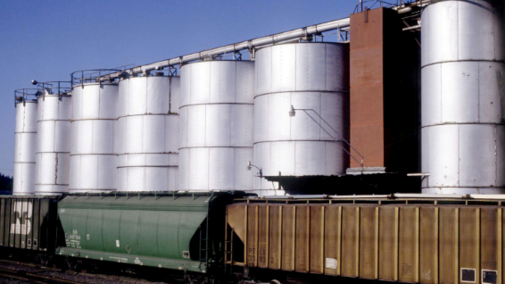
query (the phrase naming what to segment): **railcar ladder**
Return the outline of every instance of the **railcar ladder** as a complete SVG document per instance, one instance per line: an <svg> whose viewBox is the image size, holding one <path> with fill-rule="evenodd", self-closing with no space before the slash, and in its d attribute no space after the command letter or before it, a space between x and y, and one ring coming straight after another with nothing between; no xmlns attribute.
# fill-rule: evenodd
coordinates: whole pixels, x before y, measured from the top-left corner
<svg viewBox="0 0 505 284"><path fill-rule="evenodd" d="M200 233L199 252L199 256L200 266L203 262L204 263L207 265L208 255L208 236L207 232L204 236L203 228L201 226L200 228Z"/></svg>
<svg viewBox="0 0 505 284"><path fill-rule="evenodd" d="M227 224L227 228L225 236L225 273L226 275L229 271L230 275L233 271L233 239L234 231Z"/></svg>

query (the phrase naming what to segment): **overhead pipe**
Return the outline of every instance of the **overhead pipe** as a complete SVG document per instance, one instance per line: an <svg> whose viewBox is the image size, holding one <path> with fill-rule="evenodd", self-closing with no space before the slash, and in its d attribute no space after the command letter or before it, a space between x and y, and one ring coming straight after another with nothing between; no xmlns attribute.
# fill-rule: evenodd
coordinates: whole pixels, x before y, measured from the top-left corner
<svg viewBox="0 0 505 284"><path fill-rule="evenodd" d="M243 50L250 50L264 46L286 41L293 39L306 37L315 34L338 29L347 30L350 25L350 18L342 18L344 19L335 20L289 31L236 43L199 52L177 57L132 68L119 72L113 73L100 77L100 81L111 80L119 77L124 71L132 74L150 72L148 71L157 70L176 65L180 65L188 62L210 58L223 54L237 52Z"/></svg>

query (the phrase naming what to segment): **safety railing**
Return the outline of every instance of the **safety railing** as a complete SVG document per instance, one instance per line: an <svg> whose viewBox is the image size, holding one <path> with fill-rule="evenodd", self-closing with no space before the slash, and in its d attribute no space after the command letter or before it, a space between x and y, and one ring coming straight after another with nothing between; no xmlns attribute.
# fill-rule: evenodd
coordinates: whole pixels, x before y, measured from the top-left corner
<svg viewBox="0 0 505 284"><path fill-rule="evenodd" d="M76 71L71 74L71 86L88 84L91 83L98 83L103 82L104 77L106 81L112 82L118 78L110 76L117 72L122 72L122 69L91 69L87 70ZM100 77L103 80L99 80Z"/></svg>
<svg viewBox="0 0 505 284"><path fill-rule="evenodd" d="M42 96L42 92L40 92L38 88L24 88L22 89L18 89L14 91L14 105L15 107L17 103L24 103L27 101L36 101L41 94Z"/></svg>
<svg viewBox="0 0 505 284"><path fill-rule="evenodd" d="M40 92L42 96L47 95L57 95L60 97L71 92L71 82L69 81L48 81L39 83L35 81L36 82L32 82L32 84L36 84L37 86L38 91Z"/></svg>

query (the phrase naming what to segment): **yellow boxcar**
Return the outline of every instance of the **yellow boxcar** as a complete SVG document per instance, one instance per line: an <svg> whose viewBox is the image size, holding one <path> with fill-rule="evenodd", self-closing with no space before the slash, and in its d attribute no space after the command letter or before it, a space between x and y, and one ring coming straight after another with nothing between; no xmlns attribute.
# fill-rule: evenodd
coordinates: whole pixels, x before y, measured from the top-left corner
<svg viewBox="0 0 505 284"><path fill-rule="evenodd" d="M500 201L494 200L457 199L395 198L390 197L361 199L327 197L319 199L255 199L243 200L227 207L227 237L236 236L233 240L228 239L227 243L239 242L243 244L244 252L226 253L227 264L233 265L292 272L319 274L377 280L433 284L442 283L503 283L503 208Z"/></svg>

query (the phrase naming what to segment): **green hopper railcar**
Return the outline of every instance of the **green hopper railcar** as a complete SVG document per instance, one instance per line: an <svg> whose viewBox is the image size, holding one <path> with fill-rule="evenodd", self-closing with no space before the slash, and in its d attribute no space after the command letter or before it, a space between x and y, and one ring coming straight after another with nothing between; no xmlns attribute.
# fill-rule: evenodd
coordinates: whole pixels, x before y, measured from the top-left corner
<svg viewBox="0 0 505 284"><path fill-rule="evenodd" d="M66 247L58 247L56 253L65 256L179 270L186 272L211 273L224 265L224 242L225 211L226 205L232 203L233 199L247 196L242 192L197 192L131 193L119 193L67 196L59 202L58 212L65 234Z"/></svg>

